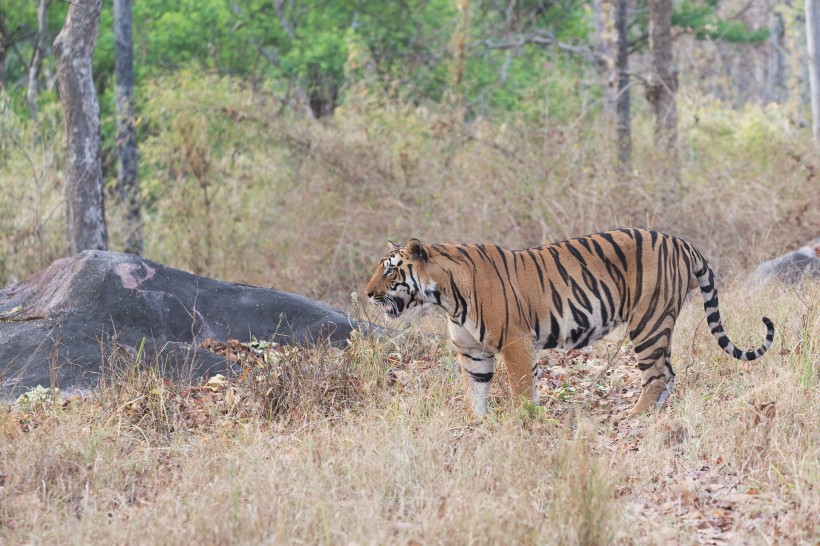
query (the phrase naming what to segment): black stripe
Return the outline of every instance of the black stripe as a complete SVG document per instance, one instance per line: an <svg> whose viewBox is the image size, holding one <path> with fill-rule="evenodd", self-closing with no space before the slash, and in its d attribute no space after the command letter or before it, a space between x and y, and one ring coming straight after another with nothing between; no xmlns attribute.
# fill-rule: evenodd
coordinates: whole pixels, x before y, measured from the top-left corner
<svg viewBox="0 0 820 546"><path fill-rule="evenodd" d="M535 257L535 256L531 250L527 250L528 254L532 260L536 268L538 274L540 285L543 292L545 288L542 270Z"/></svg>
<svg viewBox="0 0 820 546"><path fill-rule="evenodd" d="M582 336L574 343L573 348L582 348L587 346L591 341L591 339L596 330L594 327L590 329L586 330L586 332L581 331Z"/></svg>
<svg viewBox="0 0 820 546"><path fill-rule="evenodd" d="M658 379L664 379L665 381L665 376L661 374L653 376L652 376L646 380L647 381L642 384L643 389L647 386L652 382Z"/></svg>
<svg viewBox="0 0 820 546"><path fill-rule="evenodd" d="M657 355L653 352L649 357L643 357L639 355L650 347L658 343L661 338L666 337L668 338L671 333L669 329L665 329L647 338L638 345L634 346L634 351L641 359L650 358L659 358L663 355ZM634 339L631 334L630 332L630 338Z"/></svg>
<svg viewBox="0 0 820 546"><path fill-rule="evenodd" d="M640 300L642 294L643 276L643 258L642 254L643 250L643 239L639 231L635 230L634 234L636 243L636 291L634 299L634 305L637 305Z"/></svg>
<svg viewBox="0 0 820 546"><path fill-rule="evenodd" d="M563 316L563 301L558 292L550 280L550 288L552 296L553 305L557 312L559 316Z"/></svg>
<svg viewBox="0 0 820 546"><path fill-rule="evenodd" d="M449 273L451 289L456 300L456 308L453 314L458 315L459 307L461 310L461 325L463 326L466 320L467 316L467 303L456 285L453 277L452 272L447 272Z"/></svg>
<svg viewBox="0 0 820 546"><path fill-rule="evenodd" d="M615 312L615 306L613 297L611 292L605 282L601 282L601 288L604 293L606 297L606 302L614 315ZM605 325L608 321L608 316L606 320L604 317L607 316L604 312L605 310L604 300L601 300L602 317L602 321Z"/></svg>
<svg viewBox="0 0 820 546"><path fill-rule="evenodd" d="M509 305L506 286L507 286L502 277L499 270L496 265L494 260L491 259L484 246L485 245L478 245L474 248L477 248L480 254L488 260L493 267L499 280L500 281L505 304L505 320L504 324L506 329L509 322Z"/></svg>
<svg viewBox="0 0 820 546"><path fill-rule="evenodd" d="M479 383L486 383L490 382L493 378L494 372L477 373L473 372L467 371L467 373L470 377L470 378Z"/></svg>
<svg viewBox="0 0 820 546"><path fill-rule="evenodd" d="M572 244L572 242L568 242L567 245L567 249L581 264L586 265L586 262L584 258L581 254Z"/></svg>
<svg viewBox="0 0 820 546"><path fill-rule="evenodd" d="M571 289L573 296L583 308L587 311L591 313L593 309L592 310L592 305L586 293L580 286L574 278L570 278L570 283Z"/></svg>
<svg viewBox="0 0 820 546"><path fill-rule="evenodd" d="M658 237L658 232L654 231L655 230L650 230L649 232L651 240L651 246L653 249L655 245Z"/></svg>
<svg viewBox="0 0 820 546"><path fill-rule="evenodd" d="M499 246L498 245L494 245L501 258L502 261L509 280L510 274L507 261L504 250Z"/></svg>
<svg viewBox="0 0 820 546"><path fill-rule="evenodd" d="M558 347L558 341L560 334L560 326L555 316L550 312L550 333L544 345L544 349L550 349Z"/></svg>
<svg viewBox="0 0 820 546"><path fill-rule="evenodd" d="M588 316L575 306L572 301L568 302L573 319L578 326L583 330L585 330L589 327L590 323L589 324Z"/></svg>
<svg viewBox="0 0 820 546"><path fill-rule="evenodd" d="M472 264L474 268L476 268L476 264L475 263L470 256L468 252L464 249L460 247L457 247L457 250Z"/></svg>
<svg viewBox="0 0 820 546"><path fill-rule="evenodd" d="M601 233L600 236L605 240L610 243L621 262L624 270L625 272L627 268L627 260L625 255L619 246L610 233Z"/></svg>
<svg viewBox="0 0 820 546"><path fill-rule="evenodd" d="M559 254L557 250L551 247L550 246L549 250L557 269L565 284L569 284L569 276L566 270L560 261Z"/></svg>
<svg viewBox="0 0 820 546"><path fill-rule="evenodd" d="M741 359L744 353L740 348L734 347L732 355L735 359Z"/></svg>
<svg viewBox="0 0 820 546"><path fill-rule="evenodd" d="M591 292L596 299L600 299L600 292L598 289L598 280L586 267L582 267L582 278L584 283Z"/></svg>

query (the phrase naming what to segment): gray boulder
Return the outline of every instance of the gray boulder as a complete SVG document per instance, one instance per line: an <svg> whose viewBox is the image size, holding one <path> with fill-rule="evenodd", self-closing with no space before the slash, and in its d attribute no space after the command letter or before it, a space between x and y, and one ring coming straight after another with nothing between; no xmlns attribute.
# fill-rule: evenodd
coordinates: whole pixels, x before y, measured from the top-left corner
<svg viewBox="0 0 820 546"><path fill-rule="evenodd" d="M820 279L820 236L807 245L769 261L761 263L750 276L750 281L757 285L765 285L773 280L777 280L787 284L795 284L806 278Z"/></svg>
<svg viewBox="0 0 820 546"><path fill-rule="evenodd" d="M194 379L206 375L226 372L229 365L224 358L196 347L205 339L249 341L252 337L284 343L309 344L325 338L338 345L346 340L354 326L346 315L302 296L263 288L200 277L129 254L98 251L86 251L76 256L59 260L23 282L8 286L0 292L0 394L7 396L40 384L48 387L54 380L62 390L94 386L100 376L100 370L116 354L135 355L142 346L141 361L147 365L160 364L168 375Z"/></svg>

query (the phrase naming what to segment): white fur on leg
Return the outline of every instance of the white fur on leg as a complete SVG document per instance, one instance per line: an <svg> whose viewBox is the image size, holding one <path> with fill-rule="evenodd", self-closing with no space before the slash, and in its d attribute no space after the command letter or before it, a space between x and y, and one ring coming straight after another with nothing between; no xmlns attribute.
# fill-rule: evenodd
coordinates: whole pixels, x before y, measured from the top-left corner
<svg viewBox="0 0 820 546"><path fill-rule="evenodd" d="M662 408L665 402L671 394L673 390L675 381L675 377L673 376L666 379L666 388L662 391L657 402L655 406L657 410L658 409Z"/></svg>
<svg viewBox="0 0 820 546"><path fill-rule="evenodd" d="M490 357L480 360L460 354L459 359L460 364L467 381L468 393L474 415L478 416L482 416L487 413L488 405L488 400L495 368L495 357Z"/></svg>
<svg viewBox="0 0 820 546"><path fill-rule="evenodd" d="M472 407L472 410L475 416L485 416L488 410L488 400L491 386L491 382L479 382L471 379L469 383L469 395Z"/></svg>
<svg viewBox="0 0 820 546"><path fill-rule="evenodd" d="M538 387L537 376L533 376L533 403L536 405L540 405L540 399Z"/></svg>

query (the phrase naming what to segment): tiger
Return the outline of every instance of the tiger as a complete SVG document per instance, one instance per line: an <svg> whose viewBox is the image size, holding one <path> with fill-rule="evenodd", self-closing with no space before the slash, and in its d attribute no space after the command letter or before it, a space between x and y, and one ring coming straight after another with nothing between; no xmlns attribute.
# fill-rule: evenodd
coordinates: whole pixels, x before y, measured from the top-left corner
<svg viewBox="0 0 820 546"><path fill-rule="evenodd" d="M538 404L536 350L585 347L609 333L618 325L625 322L641 376L641 395L628 414L635 415L662 407L674 388L675 376L671 363L671 341L674 327L688 291L700 288L708 325L719 346L733 358L743 361L757 360L767 352L774 337L774 323L767 317L761 318L767 329L764 343L756 350L742 351L732 343L723 328L714 273L702 254L685 240L650 229L622 228L526 249L512 250L489 244L426 244L415 238L401 246L391 242L391 250L378 264L365 289L366 296L391 319L411 310L435 309L446 316L449 336L454 346L472 414L479 417L487 414L490 389L499 354L506 368L512 394Z"/></svg>

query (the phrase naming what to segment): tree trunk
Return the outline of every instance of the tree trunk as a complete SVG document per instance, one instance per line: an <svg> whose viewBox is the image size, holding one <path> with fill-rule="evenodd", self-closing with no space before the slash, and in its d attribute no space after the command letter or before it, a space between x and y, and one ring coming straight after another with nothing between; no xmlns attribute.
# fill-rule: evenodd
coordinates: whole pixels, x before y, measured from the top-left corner
<svg viewBox="0 0 820 546"><path fill-rule="evenodd" d="M134 79L133 70L132 11L132 0L114 0L115 68L115 95L117 135L116 140L119 160L117 185L119 197L125 208L125 223L127 232L124 243L125 252L141 255L143 251L142 228L138 181L138 161L133 96Z"/></svg>
<svg viewBox="0 0 820 546"><path fill-rule="evenodd" d="M772 12L770 22L770 34L768 52L768 65L766 89L765 94L767 102L783 103L786 99L785 70L786 66L784 55L785 28L784 24L783 17L780 13Z"/></svg>
<svg viewBox="0 0 820 546"><path fill-rule="evenodd" d="M2 91L4 87L5 60L7 55L8 47L4 38L0 35L0 91Z"/></svg>
<svg viewBox="0 0 820 546"><path fill-rule="evenodd" d="M105 219L101 156L99 107L93 82L91 60L97 36L102 0L85 0L83 7L73 4L69 7L64 26L56 38L53 47L57 63L57 73L60 97L64 113L67 136L67 160L65 188L67 232L70 253L75 254L87 249L107 250L107 231Z"/></svg>
<svg viewBox="0 0 820 546"><path fill-rule="evenodd" d="M814 137L816 141L820 140L820 0L805 0L806 26L806 30L808 50L808 67L811 99L812 121L812 128Z"/></svg>
<svg viewBox="0 0 820 546"><path fill-rule="evenodd" d="M38 79L46 49L47 17L47 13L49 5L49 0L40 0L37 7L38 30L36 41L34 47L34 52L28 76L27 99L31 115L33 119L37 119L38 109Z"/></svg>
<svg viewBox="0 0 820 546"><path fill-rule="evenodd" d="M7 54L13 43L12 38L6 27L3 13L0 10L0 90L4 89L5 63Z"/></svg>
<svg viewBox="0 0 820 546"><path fill-rule="evenodd" d="M677 88L677 70L674 64L673 43L671 28L671 0L650 0L650 41L652 72L646 87L646 96L652 108L654 116L654 132L656 144L665 155L670 165L674 167L677 163L677 117L675 95Z"/></svg>
<svg viewBox="0 0 820 546"><path fill-rule="evenodd" d="M607 27L612 14L608 8L609 4L606 0L593 0L592 4L593 14L593 47L595 52L601 56L602 61L597 64L597 69L601 84L602 110L604 120L609 125L614 116L614 108L617 99L611 84L612 76L612 42Z"/></svg>
<svg viewBox="0 0 820 546"><path fill-rule="evenodd" d="M628 7L628 0L617 0L616 13L616 27L618 36L617 45L617 59L618 91L616 99L617 133L618 159L623 170L628 172L631 167L631 155L632 151L631 130L630 105L629 74Z"/></svg>

